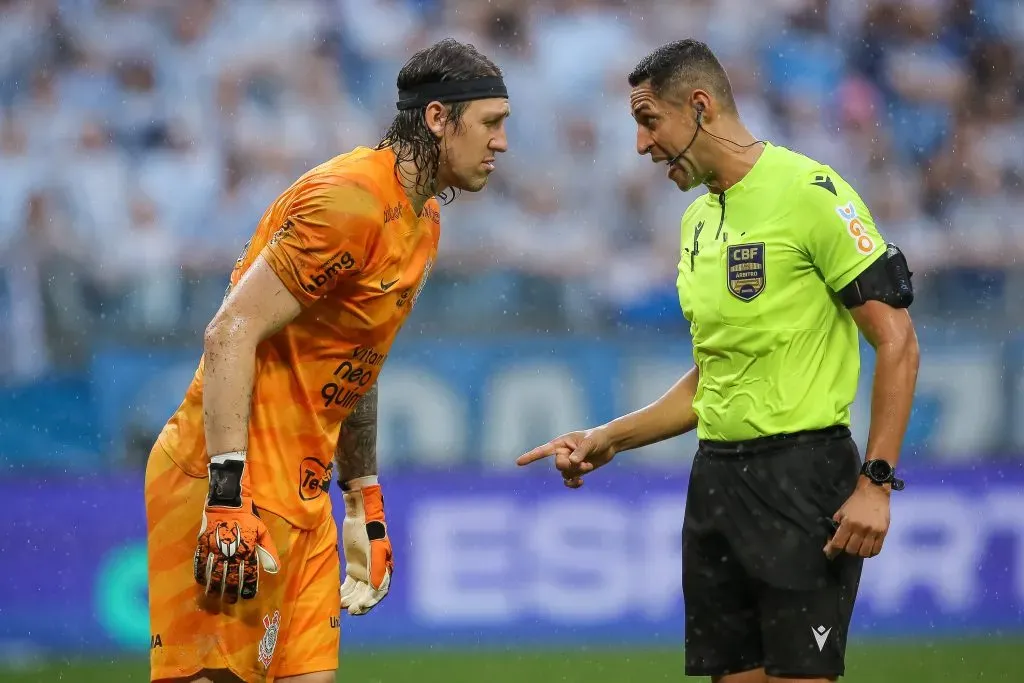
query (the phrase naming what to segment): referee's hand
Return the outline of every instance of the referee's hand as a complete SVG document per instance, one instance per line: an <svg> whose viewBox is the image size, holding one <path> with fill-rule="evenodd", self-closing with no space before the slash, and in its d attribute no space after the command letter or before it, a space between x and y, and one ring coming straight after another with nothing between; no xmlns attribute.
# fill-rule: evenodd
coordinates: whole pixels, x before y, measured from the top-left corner
<svg viewBox="0 0 1024 683"><path fill-rule="evenodd" d="M605 431L599 428L573 432L558 437L520 456L516 461L517 465L522 466L538 461L550 456L554 456L555 467L562 475L565 486L576 489L583 485L583 476L606 464L612 460L615 454L613 447Z"/></svg>
<svg viewBox="0 0 1024 683"><path fill-rule="evenodd" d="M838 525L837 530L823 549L829 560L844 552L866 558L874 557L880 553L890 524L890 489L869 482L862 478L854 492L832 518Z"/></svg>

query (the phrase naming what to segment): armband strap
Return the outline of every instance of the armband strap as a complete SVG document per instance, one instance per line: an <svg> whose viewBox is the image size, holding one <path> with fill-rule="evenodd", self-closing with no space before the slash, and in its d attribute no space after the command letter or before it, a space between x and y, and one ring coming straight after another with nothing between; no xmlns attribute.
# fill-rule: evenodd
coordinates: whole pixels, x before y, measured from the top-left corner
<svg viewBox="0 0 1024 683"><path fill-rule="evenodd" d="M896 245L889 243L885 253L869 266L853 281L838 293L839 298L848 309L855 308L871 300L879 301L895 308L909 308L915 298L911 279L913 274L910 270L905 256Z"/></svg>
<svg viewBox="0 0 1024 683"><path fill-rule="evenodd" d="M209 491L207 501L207 507L219 507L242 508L242 489L241 482L244 472L246 460L246 455L244 451L239 451L212 456L208 465L209 479Z"/></svg>

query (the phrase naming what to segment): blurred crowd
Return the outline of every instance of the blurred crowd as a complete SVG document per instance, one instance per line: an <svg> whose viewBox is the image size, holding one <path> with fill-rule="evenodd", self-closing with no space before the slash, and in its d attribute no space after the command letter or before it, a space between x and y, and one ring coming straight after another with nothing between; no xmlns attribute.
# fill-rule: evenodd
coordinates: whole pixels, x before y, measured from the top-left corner
<svg viewBox="0 0 1024 683"><path fill-rule="evenodd" d="M414 313L419 328L464 333L525 330L602 332L626 326L684 330L674 291L679 216L697 192L683 194L664 178L664 169L637 155L625 76L642 56L665 41L691 36L707 41L726 63L744 120L754 134L829 162L862 193L884 233L910 255L919 291L919 314L966 326L1010 329L1020 322L1024 234L1015 221L1024 209L1024 113L1020 91L1024 45L1024 5L1013 0L254 0L0 0L0 350L0 372L27 376L84 362L101 343L193 343L220 302L230 267L267 204L305 169L357 145L374 145L394 114L396 72L413 51L447 35L471 42L501 65L511 94L510 145L485 193L462 196L444 211L441 255Z"/></svg>

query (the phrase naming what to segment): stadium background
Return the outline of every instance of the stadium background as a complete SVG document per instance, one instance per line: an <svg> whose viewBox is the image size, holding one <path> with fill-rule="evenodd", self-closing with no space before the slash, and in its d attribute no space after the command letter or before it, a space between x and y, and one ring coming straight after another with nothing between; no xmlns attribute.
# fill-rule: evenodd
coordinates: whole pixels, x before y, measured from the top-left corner
<svg viewBox="0 0 1024 683"><path fill-rule="evenodd" d="M370 618L343 620L343 681L679 680L680 670L679 526L692 437L626 455L579 492L569 493L547 472L513 472L514 456L558 433L608 419L657 397L688 366L690 346L673 288L678 218L689 201L635 150L624 74L653 46L688 35L709 41L730 71L742 115L754 133L830 163L862 192L885 234L909 252L920 294L915 309L923 350L920 390L903 459L909 488L893 500L894 522L885 553L869 563L855 628L849 681L1024 681L1024 544L1024 391L1022 173L1024 7L1011 0L630 0L0 0L0 494L13 514L0 532L0 681L146 681L147 624L141 469L154 435L178 401L198 359L202 329L220 301L229 268L267 202L307 167L355 145L374 143L393 113L396 69L417 48L448 34L474 43L503 67L511 95L510 145L487 191L446 208L441 256L381 379L381 466L399 567L392 594ZM855 410L857 436L864 445L868 405L866 380Z"/></svg>

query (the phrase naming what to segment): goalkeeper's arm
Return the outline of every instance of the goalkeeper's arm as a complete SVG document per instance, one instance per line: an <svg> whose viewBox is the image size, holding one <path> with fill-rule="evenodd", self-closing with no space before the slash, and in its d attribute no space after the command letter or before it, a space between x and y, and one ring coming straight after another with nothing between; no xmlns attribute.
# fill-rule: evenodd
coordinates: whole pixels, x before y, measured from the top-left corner
<svg viewBox="0 0 1024 683"><path fill-rule="evenodd" d="M375 383L361 398L341 426L335 457L338 469L338 482L344 493L345 515L342 530L342 541L345 559L345 577L340 593L342 608L354 615L360 615L368 612L388 594L393 566L393 556L384 513L383 497L377 474L376 444L378 413L377 385Z"/></svg>
<svg viewBox="0 0 1024 683"><path fill-rule="evenodd" d="M209 593L229 602L256 597L261 569L273 574L279 572L280 562L274 542L255 505L247 462L247 436L254 381L256 348L258 344L297 316L302 308L267 262L259 257L237 284L229 292L216 315L207 328L204 340L204 424L208 455L209 490L202 513L193 565L194 579Z"/></svg>
<svg viewBox="0 0 1024 683"><path fill-rule="evenodd" d="M697 418L693 405L699 381L699 368L694 367L684 375L660 398L643 408L618 418L600 427L605 433L615 453L650 445L689 432L697 427Z"/></svg>
<svg viewBox="0 0 1024 683"><path fill-rule="evenodd" d="M227 453L246 452L248 427L254 382L256 348L259 343L279 330L300 314L301 306L267 262L261 257L256 260L237 284L232 288L206 330L204 338L204 376L203 401L205 433L208 453L212 456Z"/></svg>
<svg viewBox="0 0 1024 683"><path fill-rule="evenodd" d="M334 458L338 468L338 481L344 490L348 482L377 475L377 462L376 445L377 435L378 395L376 382L359 400L341 426L338 443Z"/></svg>

